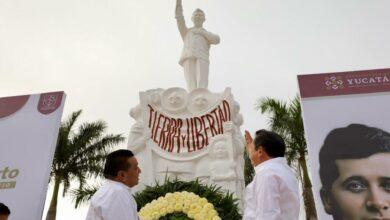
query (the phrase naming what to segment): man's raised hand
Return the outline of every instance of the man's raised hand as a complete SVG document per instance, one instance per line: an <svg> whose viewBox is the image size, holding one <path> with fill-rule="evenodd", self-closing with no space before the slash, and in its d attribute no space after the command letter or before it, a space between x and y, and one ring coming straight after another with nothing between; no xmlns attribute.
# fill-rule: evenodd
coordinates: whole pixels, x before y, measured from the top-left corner
<svg viewBox="0 0 390 220"><path fill-rule="evenodd" d="M250 133L248 132L250 131L245 130L245 136L246 144L247 146L253 143L253 138L252 138Z"/></svg>

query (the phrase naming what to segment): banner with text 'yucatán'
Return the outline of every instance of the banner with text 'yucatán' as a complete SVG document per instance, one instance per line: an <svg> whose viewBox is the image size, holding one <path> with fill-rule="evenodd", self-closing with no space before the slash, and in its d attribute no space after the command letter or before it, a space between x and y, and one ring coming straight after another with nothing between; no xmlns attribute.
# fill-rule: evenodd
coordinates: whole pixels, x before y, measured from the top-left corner
<svg viewBox="0 0 390 220"><path fill-rule="evenodd" d="M8 206L11 212L10 220L40 220L42 216L49 178L50 171L58 135L65 98L64 92L53 92L49 93L0 98L0 202Z"/></svg>
<svg viewBox="0 0 390 220"><path fill-rule="evenodd" d="M318 218L322 220L341 219L390 219L390 73L390 69L376 69L370 70L318 74L302 75L298 76L306 137L313 184L313 191L317 210Z"/></svg>

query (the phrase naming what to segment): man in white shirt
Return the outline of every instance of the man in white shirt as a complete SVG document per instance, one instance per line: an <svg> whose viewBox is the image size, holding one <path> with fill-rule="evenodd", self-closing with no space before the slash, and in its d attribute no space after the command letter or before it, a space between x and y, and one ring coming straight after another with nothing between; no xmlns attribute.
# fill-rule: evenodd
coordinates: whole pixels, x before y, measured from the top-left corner
<svg viewBox="0 0 390 220"><path fill-rule="evenodd" d="M94 195L91 200L89 209L86 220L138 220L137 205L131 193L131 187L137 185L139 180L139 174L142 172L138 166L138 163L132 152L128 150L121 149L113 152L107 156L104 171L104 175L106 179L105 183Z"/></svg>
<svg viewBox="0 0 390 220"><path fill-rule="evenodd" d="M284 157L286 148L284 141L279 135L273 132L265 130L257 131L254 141L248 131L245 132L245 137L247 144L247 151L252 164L255 168L255 175L252 182L247 186L246 191L244 216L243 220L297 220L299 217L300 206L299 191L297 179L294 173L288 165Z"/></svg>

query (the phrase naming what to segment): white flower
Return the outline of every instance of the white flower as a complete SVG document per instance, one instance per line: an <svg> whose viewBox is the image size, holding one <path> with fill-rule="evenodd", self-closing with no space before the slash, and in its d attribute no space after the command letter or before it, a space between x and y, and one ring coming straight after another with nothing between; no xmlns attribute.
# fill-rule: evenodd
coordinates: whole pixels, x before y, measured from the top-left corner
<svg viewBox="0 0 390 220"><path fill-rule="evenodd" d="M218 214L213 205L207 201L207 199L200 197L192 192L182 191L183 192L168 193L164 196L158 198L147 204L140 210L139 215L142 220L154 220L174 212L184 212L187 216L196 220L221 220Z"/></svg>

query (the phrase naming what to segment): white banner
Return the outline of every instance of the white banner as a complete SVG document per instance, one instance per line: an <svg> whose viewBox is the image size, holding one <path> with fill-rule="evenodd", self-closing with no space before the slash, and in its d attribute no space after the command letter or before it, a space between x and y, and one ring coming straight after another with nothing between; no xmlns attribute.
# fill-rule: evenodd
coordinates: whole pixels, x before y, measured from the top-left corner
<svg viewBox="0 0 390 220"><path fill-rule="evenodd" d="M390 120L388 116L390 112L390 69L373 70L306 75L298 76L306 137L308 148L310 165L313 182L313 190L317 209L318 219L322 220L339 219L390 219Z"/></svg>
<svg viewBox="0 0 390 220"><path fill-rule="evenodd" d="M13 97L0 98L0 202L5 204L10 208L11 212L10 220L41 220L48 184L50 171L56 144L64 104L65 96L63 92L48 93Z"/></svg>

